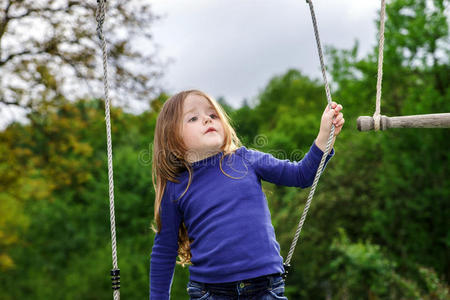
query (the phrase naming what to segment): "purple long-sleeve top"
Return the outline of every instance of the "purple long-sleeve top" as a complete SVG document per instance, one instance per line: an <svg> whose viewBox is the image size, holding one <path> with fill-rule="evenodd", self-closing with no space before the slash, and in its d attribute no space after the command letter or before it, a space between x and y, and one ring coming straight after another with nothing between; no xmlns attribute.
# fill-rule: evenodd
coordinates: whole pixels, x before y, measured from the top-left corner
<svg viewBox="0 0 450 300"><path fill-rule="evenodd" d="M156 234L151 254L150 275L150 299L169 299L171 285L178 248L178 234L180 223L185 222L189 236L193 240L191 244L192 264L189 268L191 280L207 283L232 282L277 273L283 273L283 259L280 254L280 247L276 239L266 198L261 186L261 180L280 185L305 188L311 186L323 154L314 142L307 154L298 162L278 159L270 154L241 147L231 156L224 156L220 153L192 164L193 172L193 179L186 193L180 198L186 188L189 178L187 170L178 176L179 184L168 181L162 198L160 215L162 224L162 230ZM328 156L326 162L335 154L333 149ZM219 165L222 157L222 171Z"/></svg>

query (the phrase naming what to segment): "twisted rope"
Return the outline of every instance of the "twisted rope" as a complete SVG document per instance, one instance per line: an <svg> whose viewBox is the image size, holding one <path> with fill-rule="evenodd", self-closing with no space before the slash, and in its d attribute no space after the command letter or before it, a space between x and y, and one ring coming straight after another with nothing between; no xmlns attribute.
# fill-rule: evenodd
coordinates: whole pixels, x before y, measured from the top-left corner
<svg viewBox="0 0 450 300"><path fill-rule="evenodd" d="M320 163L318 168L310 191L307 200L305 207L300 220L298 224L297 229L290 247L287 257L285 261L285 265L289 266L297 243L304 223L310 206L325 163L326 158L328 155L330 150L330 146L334 136L335 128L333 123L331 130L327 143L326 148L321 159ZM322 74L324 82L328 105L331 107L332 100L330 91L326 75L326 71L325 66L323 59L322 47L321 46L317 23L312 2L309 0L305 0L309 4L317 46L321 66Z"/></svg>
<svg viewBox="0 0 450 300"><path fill-rule="evenodd" d="M381 97L382 87L383 65L384 39L385 17L385 11L386 7L385 0L381 0L380 23L379 42L378 65L377 81L376 92L376 107L375 112L373 116L374 120L374 128L376 132L380 129L381 113L380 115Z"/></svg>
<svg viewBox="0 0 450 300"><path fill-rule="evenodd" d="M98 4L96 14L96 19L98 24L97 28L97 32L101 45L103 57L103 77L105 101L105 116L107 140L108 171L109 185L110 215L112 249L112 259L113 269L111 272L113 283L113 292L114 300L120 300L120 279L117 259L116 238L115 222L114 201L114 188L113 173L112 150L111 128L110 115L110 104L109 93L107 55L107 47L103 32L103 22L104 24L106 10L105 5L106 0L97 0Z"/></svg>

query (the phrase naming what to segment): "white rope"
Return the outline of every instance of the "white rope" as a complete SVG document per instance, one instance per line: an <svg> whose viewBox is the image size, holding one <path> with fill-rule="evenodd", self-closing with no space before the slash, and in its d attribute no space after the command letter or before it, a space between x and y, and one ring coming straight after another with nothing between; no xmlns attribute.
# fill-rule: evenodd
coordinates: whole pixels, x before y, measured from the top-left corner
<svg viewBox="0 0 450 300"><path fill-rule="evenodd" d="M116 242L115 220L114 203L114 188L113 173L112 150L111 128L110 115L110 105L109 92L108 75L107 71L108 67L107 62L107 47L103 32L103 24L105 17L105 4L106 0L97 0L98 4L96 15L96 17L98 24L97 31L101 44L103 56L103 76L105 100L105 116L107 140L108 173L109 183L110 216L112 249L112 259L113 269L111 273L113 284L113 294L114 300L120 300L120 271L118 268Z"/></svg>
<svg viewBox="0 0 450 300"><path fill-rule="evenodd" d="M386 7L385 0L381 0L380 22L379 39L378 67L377 79L376 94L376 105L375 112L373 116L374 122L374 127L375 131L380 130L380 126L381 116L380 112L381 100L382 87L383 65L384 39L385 17L385 11Z"/></svg>
<svg viewBox="0 0 450 300"><path fill-rule="evenodd" d="M333 123L331 130L327 143L326 148L324 152L316 173L305 207L300 220L298 224L296 232L290 248L289 252L285 261L285 265L289 266L304 223L310 206L326 160L330 150L330 146L334 136L335 128ZM332 100L330 91L326 75L326 70L325 65L323 61L323 56L322 49L319 36L317 23L312 2L310 0L306 0L309 5L312 19L317 46L321 67L324 82L328 105L331 107Z"/></svg>

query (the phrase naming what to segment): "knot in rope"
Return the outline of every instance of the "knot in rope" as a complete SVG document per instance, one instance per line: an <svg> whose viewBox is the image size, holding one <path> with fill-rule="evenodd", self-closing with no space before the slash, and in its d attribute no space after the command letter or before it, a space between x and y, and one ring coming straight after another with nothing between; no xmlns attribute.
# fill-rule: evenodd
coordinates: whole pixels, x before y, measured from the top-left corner
<svg viewBox="0 0 450 300"><path fill-rule="evenodd" d="M374 125L374 129L375 131L379 131L380 130L381 122L381 115L376 113L376 114L373 115Z"/></svg>

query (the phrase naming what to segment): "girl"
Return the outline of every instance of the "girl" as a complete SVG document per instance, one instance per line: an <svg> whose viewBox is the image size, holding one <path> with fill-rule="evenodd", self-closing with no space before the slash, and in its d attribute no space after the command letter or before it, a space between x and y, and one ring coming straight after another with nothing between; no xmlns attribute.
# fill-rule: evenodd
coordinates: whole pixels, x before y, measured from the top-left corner
<svg viewBox="0 0 450 300"><path fill-rule="evenodd" d="M154 140L152 175L156 196L154 208L157 230L151 255L150 274L150 299L168 299L177 255L181 264L190 263L190 279L187 291L192 299L284 299L283 262L273 228L266 198L261 188L261 180L287 186L308 187L313 181L330 133L332 122L335 126L335 137L339 134L344 123L341 106L334 103L326 108L322 116L319 134L304 158L298 162L276 159L271 155L242 147L227 115L217 102L201 91L191 90L178 93L166 101L157 119ZM326 161L335 153L333 149Z"/></svg>

